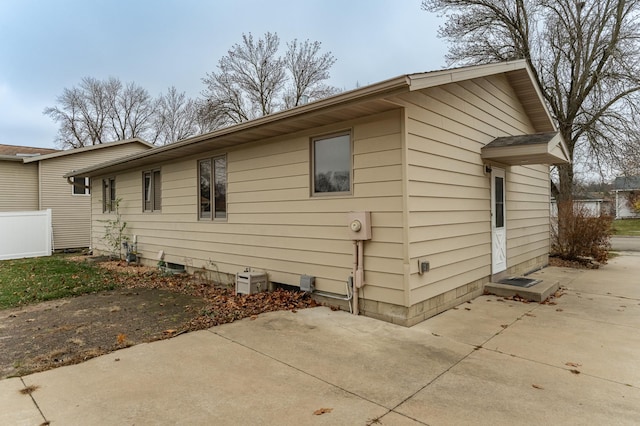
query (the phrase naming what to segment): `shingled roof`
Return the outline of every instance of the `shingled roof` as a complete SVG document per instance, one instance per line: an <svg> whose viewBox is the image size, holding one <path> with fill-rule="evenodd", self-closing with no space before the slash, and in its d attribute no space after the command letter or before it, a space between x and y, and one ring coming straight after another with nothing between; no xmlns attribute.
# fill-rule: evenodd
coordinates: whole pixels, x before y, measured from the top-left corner
<svg viewBox="0 0 640 426"><path fill-rule="evenodd" d="M41 155L53 153L60 151L55 149L34 147L21 146L0 144L0 155L7 156L24 156Z"/></svg>
<svg viewBox="0 0 640 426"><path fill-rule="evenodd" d="M623 177L616 177L614 183L614 190L636 190L640 189L640 176L625 176Z"/></svg>

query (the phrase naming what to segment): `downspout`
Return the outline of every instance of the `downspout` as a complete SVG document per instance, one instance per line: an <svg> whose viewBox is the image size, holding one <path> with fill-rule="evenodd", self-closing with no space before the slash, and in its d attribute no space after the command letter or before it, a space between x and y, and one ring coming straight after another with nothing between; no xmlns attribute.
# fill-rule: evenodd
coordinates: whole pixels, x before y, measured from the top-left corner
<svg viewBox="0 0 640 426"><path fill-rule="evenodd" d="M354 254L354 271L355 283L353 291L354 301L354 306L353 315L359 315L359 289L365 285L364 280L364 268L363 270L364 258L363 252L364 244L364 240L358 240L354 242L355 251Z"/></svg>
<svg viewBox="0 0 640 426"><path fill-rule="evenodd" d="M358 302L359 294L358 290L359 288L357 281L358 271L358 241L354 240L353 243L354 250L353 261L353 269L352 274L354 278L353 293L353 314L358 316L359 312L359 306Z"/></svg>

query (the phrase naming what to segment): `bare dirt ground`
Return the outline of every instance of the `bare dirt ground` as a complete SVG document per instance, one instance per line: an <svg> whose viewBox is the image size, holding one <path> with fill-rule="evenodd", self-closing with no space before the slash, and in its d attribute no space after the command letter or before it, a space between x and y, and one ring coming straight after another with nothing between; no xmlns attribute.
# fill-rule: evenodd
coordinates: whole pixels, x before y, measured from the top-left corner
<svg viewBox="0 0 640 426"><path fill-rule="evenodd" d="M279 290L274 292L251 295L234 295L232 290L227 287L219 287L191 276L162 276L151 268L131 266L117 262L103 262L101 267L123 271L121 288L111 291L46 302L19 308L0 311L0 379L28 374L64 365L73 364L132 345L172 337L189 331L201 329L274 310L294 310L316 305L311 299L302 293Z"/></svg>

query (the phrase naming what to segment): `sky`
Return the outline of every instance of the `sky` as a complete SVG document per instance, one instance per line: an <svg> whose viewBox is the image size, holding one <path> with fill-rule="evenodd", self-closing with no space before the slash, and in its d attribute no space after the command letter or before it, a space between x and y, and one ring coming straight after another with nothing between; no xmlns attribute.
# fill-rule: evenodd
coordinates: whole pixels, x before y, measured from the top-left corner
<svg viewBox="0 0 640 426"><path fill-rule="evenodd" d="M277 33L284 49L286 42L296 39L322 42L322 52L331 52L336 58L328 84L347 90L406 74L435 70L445 67L446 43L436 35L444 19L421 9L419 0L79 0L0 0L0 144L5 144L54 148L58 126L42 111L47 107L53 107L65 88L77 86L85 76L103 79L114 76L124 83L134 82L156 97L171 86L195 99L205 89L201 79L209 72L217 71L217 63L234 44L241 42L243 33L259 38L267 32Z"/></svg>

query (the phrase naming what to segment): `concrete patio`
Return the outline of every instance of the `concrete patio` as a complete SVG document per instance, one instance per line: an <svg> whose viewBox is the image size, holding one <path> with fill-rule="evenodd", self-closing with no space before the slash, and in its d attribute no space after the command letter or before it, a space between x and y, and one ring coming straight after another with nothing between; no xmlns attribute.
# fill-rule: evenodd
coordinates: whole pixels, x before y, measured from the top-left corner
<svg viewBox="0 0 640 426"><path fill-rule="evenodd" d="M485 295L415 326L407 328L324 308L272 313L159 342L135 346L76 365L0 381L0 425L39 425L46 421L62 425L162 424L271 425L416 425L479 424L502 425L525 424L639 424L640 415L640 252L627 252L597 271L548 267L532 276L547 280L558 280L566 292L551 304L524 303ZM31 395L19 393L27 386L36 387Z"/></svg>

